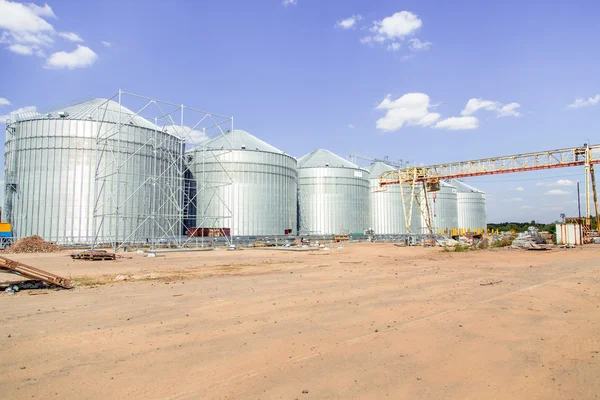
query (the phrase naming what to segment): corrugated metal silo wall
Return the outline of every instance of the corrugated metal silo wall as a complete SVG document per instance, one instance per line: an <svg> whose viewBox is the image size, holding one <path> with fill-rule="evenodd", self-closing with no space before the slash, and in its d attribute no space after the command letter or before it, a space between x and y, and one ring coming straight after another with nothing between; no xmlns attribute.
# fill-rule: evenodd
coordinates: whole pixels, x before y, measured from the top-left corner
<svg viewBox="0 0 600 400"><path fill-rule="evenodd" d="M182 151L180 143L168 134L134 126L122 125L119 141L112 123L100 123L90 120L48 119L34 119L12 123L7 129L5 156L5 207L10 210L5 217L13 223L13 235L17 237L39 235L45 239L67 243L91 243L96 233L101 240L142 241L160 234L161 227L177 226L177 184L176 169L168 167ZM107 140L99 166L96 144L96 135L115 135ZM118 222L114 216L118 197L121 205ZM153 182L149 175L153 173L157 176L164 170L163 174ZM98 177L106 177L106 184L100 185ZM94 218L94 206L98 214L105 218ZM148 219L152 216L159 214L154 223ZM118 162L112 154L117 151Z"/></svg>
<svg viewBox="0 0 600 400"><path fill-rule="evenodd" d="M389 185L383 188L379 187L378 177L371 177L369 181L370 183L369 193L370 213L370 224L369 228L373 229L376 235L384 235L407 234L405 213L402 193L400 185ZM421 233L421 225L420 212L416 201L413 201L411 220L411 233ZM406 213L410 213L410 205L408 201L410 198L410 189L407 185L404 189L404 197L407 201L407 208Z"/></svg>
<svg viewBox="0 0 600 400"><path fill-rule="evenodd" d="M439 192L429 192L428 196L432 225L434 232L450 230L451 229L458 229L458 217L457 194L457 189L450 186L442 185ZM422 219L422 224L424 228L424 234L426 225Z"/></svg>
<svg viewBox="0 0 600 400"><path fill-rule="evenodd" d="M338 233L358 233L363 234L368 227L369 221L369 189L368 172L361 169L330 167L310 167L298 169L299 185L300 230L305 234L326 235Z"/></svg>
<svg viewBox="0 0 600 400"><path fill-rule="evenodd" d="M479 229L487 229L486 200L485 194L480 192L459 192L457 197L458 213L458 227L461 229L465 229L473 231Z"/></svg>
<svg viewBox="0 0 600 400"><path fill-rule="evenodd" d="M283 235L289 228L295 233L297 229L297 162L293 157L287 155L253 150L220 150L204 151L199 150L187 152L194 157L190 169L196 178L198 194L197 205L198 212L196 220L198 227L213 228L230 228L232 236ZM204 181L209 187L204 190L200 189Z"/></svg>

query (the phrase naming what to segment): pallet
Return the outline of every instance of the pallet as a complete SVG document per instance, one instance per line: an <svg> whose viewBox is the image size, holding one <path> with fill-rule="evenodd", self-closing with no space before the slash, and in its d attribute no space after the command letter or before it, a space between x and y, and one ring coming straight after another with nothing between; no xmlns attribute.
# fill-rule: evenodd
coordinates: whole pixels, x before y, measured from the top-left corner
<svg viewBox="0 0 600 400"><path fill-rule="evenodd" d="M82 252L71 254L72 259L87 260L93 261L112 260L116 260L116 253L112 253L95 251L85 251Z"/></svg>
<svg viewBox="0 0 600 400"><path fill-rule="evenodd" d="M56 285L68 289L72 288L71 284L69 280L40 269L0 256L0 270L4 270L8 272L28 278L32 280L36 280L44 282L50 285Z"/></svg>

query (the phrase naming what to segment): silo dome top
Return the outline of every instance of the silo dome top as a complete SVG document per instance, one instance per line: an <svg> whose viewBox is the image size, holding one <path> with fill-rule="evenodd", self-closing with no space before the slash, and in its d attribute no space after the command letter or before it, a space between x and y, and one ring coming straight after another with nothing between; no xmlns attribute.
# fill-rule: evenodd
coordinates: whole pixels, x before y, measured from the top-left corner
<svg viewBox="0 0 600 400"><path fill-rule="evenodd" d="M298 168L335 167L360 169L359 166L325 149L317 149L309 153L298 159Z"/></svg>
<svg viewBox="0 0 600 400"><path fill-rule="evenodd" d="M154 130L162 130L159 127L130 110L114 101L101 98L97 98L60 109L54 112L46 113L33 112L31 111L14 115L14 121L45 119L59 119L82 120L89 120L116 123L122 123Z"/></svg>
<svg viewBox="0 0 600 400"><path fill-rule="evenodd" d="M202 148L217 149L246 150L268 152L280 154L283 154L284 152L269 144L259 139L253 135L243 130L231 130L208 141L202 144Z"/></svg>
<svg viewBox="0 0 600 400"><path fill-rule="evenodd" d="M381 173L394 170L396 169L387 164L378 161L371 164L367 169L369 172L371 176L371 178L377 178Z"/></svg>
<svg viewBox="0 0 600 400"><path fill-rule="evenodd" d="M484 192L471 186L466 184L463 182L456 179L454 179L447 182L456 188L460 193L484 193Z"/></svg>

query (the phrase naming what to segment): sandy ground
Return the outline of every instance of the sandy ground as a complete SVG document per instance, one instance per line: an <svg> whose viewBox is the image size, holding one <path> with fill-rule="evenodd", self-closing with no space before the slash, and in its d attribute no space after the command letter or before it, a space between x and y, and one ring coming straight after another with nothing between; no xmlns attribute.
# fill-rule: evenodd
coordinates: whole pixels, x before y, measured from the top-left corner
<svg viewBox="0 0 600 400"><path fill-rule="evenodd" d="M330 251L292 252L259 250L171 253L151 260L135 253L128 259L101 262L71 261L65 254L15 255L16 259L74 279L80 286L70 291L23 291L14 296L0 295L0 383L2 398L242 399L600 399L600 246L545 252L513 250L491 250L450 254L437 249L401 248L388 244L350 244Z"/></svg>

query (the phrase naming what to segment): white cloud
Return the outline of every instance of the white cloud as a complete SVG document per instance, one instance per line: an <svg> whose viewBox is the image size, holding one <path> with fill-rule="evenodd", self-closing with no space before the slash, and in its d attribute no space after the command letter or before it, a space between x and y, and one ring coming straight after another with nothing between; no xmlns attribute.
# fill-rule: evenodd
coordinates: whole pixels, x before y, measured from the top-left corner
<svg viewBox="0 0 600 400"><path fill-rule="evenodd" d="M575 186L577 182L565 179L560 179L555 182L551 183L541 182L536 183L536 186L546 186L551 187L562 186L564 187Z"/></svg>
<svg viewBox="0 0 600 400"><path fill-rule="evenodd" d="M534 207L530 205L523 205L519 207L522 209L527 210L535 209L534 208Z"/></svg>
<svg viewBox="0 0 600 400"><path fill-rule="evenodd" d="M297 4L297 0L283 0L282 3L284 6L295 5Z"/></svg>
<svg viewBox="0 0 600 400"><path fill-rule="evenodd" d="M408 93L395 100L391 100L391 95L389 95L375 108L379 110L386 110L386 115L376 121L376 128L385 131L394 131L400 129L405 124L409 125L428 126L432 125L440 118L440 114L431 112L430 111L431 106L429 96L423 93Z"/></svg>
<svg viewBox="0 0 600 400"><path fill-rule="evenodd" d="M168 125L164 129L169 133L180 138L185 139L186 143L192 144L199 144L209 139L204 130L198 130L188 126Z"/></svg>
<svg viewBox="0 0 600 400"><path fill-rule="evenodd" d="M9 46L9 50L15 53L23 55L31 55L33 54L33 50L31 47L20 44L13 44Z"/></svg>
<svg viewBox="0 0 600 400"><path fill-rule="evenodd" d="M401 46L401 44L397 42L393 42L395 43L392 43L387 46L387 50L390 51L396 51L400 50Z"/></svg>
<svg viewBox="0 0 600 400"><path fill-rule="evenodd" d="M112 43L105 41L101 41L102 44L106 47L111 47L112 45Z"/></svg>
<svg viewBox="0 0 600 400"><path fill-rule="evenodd" d="M451 130L468 130L477 129L479 126L479 122L477 118L472 116L463 116L461 117L451 117L438 122L434 126L434 128L446 129Z"/></svg>
<svg viewBox="0 0 600 400"><path fill-rule="evenodd" d="M11 104L9 100L5 98L0 98L0 106L10 105Z"/></svg>
<svg viewBox="0 0 600 400"><path fill-rule="evenodd" d="M514 202L519 202L523 201L523 199L519 197L514 197L516 198L509 198L505 201Z"/></svg>
<svg viewBox="0 0 600 400"><path fill-rule="evenodd" d="M519 104L514 102L505 105L499 102L495 101L485 100L478 98L471 98L467 103L464 109L462 110L461 115L465 116L469 116L480 110L485 110L495 112L498 118L502 117L513 116L517 117L521 115L517 110L520 106Z"/></svg>
<svg viewBox="0 0 600 400"><path fill-rule="evenodd" d="M57 34L59 36L70 41L75 42L83 42L83 40L78 34L71 32L61 32Z"/></svg>
<svg viewBox="0 0 600 400"><path fill-rule="evenodd" d="M402 39L412 34L422 26L422 20L418 18L418 16L408 11L401 11L383 19L380 21L375 21L371 31L375 32L387 39Z"/></svg>
<svg viewBox="0 0 600 400"><path fill-rule="evenodd" d="M526 190L522 187L517 187L509 190L516 191L522 191Z"/></svg>
<svg viewBox="0 0 600 400"><path fill-rule="evenodd" d="M344 29L349 29L355 26L358 21L362 20L362 16L360 15L354 15L348 18L337 22L335 26L336 27Z"/></svg>
<svg viewBox="0 0 600 400"><path fill-rule="evenodd" d="M550 190L544 194L548 195L566 195L571 193L569 191L554 189L552 190Z"/></svg>
<svg viewBox="0 0 600 400"><path fill-rule="evenodd" d="M349 123L348 128L353 129L356 127L352 124L350 124Z"/></svg>
<svg viewBox="0 0 600 400"><path fill-rule="evenodd" d="M415 51L422 51L429 50L432 44L431 42L423 42L418 39L418 38L414 38L409 40L410 46L409 45L410 50Z"/></svg>
<svg viewBox="0 0 600 400"><path fill-rule="evenodd" d="M72 52L66 52L62 51L54 53L46 60L46 68L53 69L61 69L65 68L69 69L82 68L90 66L95 63L98 58L97 54L87 47L86 46L78 45L76 50Z"/></svg>
<svg viewBox="0 0 600 400"><path fill-rule="evenodd" d="M27 106L12 111L8 114L4 115L0 115L0 124L5 124L6 120L10 118L12 114L18 114L26 112L34 114L34 115L37 114L37 110L35 106Z"/></svg>
<svg viewBox="0 0 600 400"><path fill-rule="evenodd" d="M588 106L597 105L600 101L600 94L598 94L594 97L589 97L587 100L583 98L578 98L572 103L567 106L569 108L580 108Z"/></svg>
<svg viewBox="0 0 600 400"><path fill-rule="evenodd" d="M29 3L24 5L29 8L33 14L34 14L40 17L55 18L57 18L52 9L48 4L46 4L42 7L37 5L33 3Z"/></svg>

